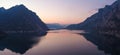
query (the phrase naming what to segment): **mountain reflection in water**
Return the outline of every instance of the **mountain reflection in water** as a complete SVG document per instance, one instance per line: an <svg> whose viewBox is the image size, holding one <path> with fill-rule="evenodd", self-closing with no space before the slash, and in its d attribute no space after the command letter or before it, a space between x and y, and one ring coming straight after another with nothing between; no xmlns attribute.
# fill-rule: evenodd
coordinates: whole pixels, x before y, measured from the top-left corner
<svg viewBox="0 0 120 55"><path fill-rule="evenodd" d="M79 34L77 33L82 33L83 31L78 32L78 31L62 30L50 30L52 31L48 31L47 35L46 35L42 37L38 36L40 37L30 36L11 36L4 38L0 40L0 55L21 55L19 54L28 55L104 55L106 54L119 55L119 40L118 38L114 38L110 36L106 35L94 34Z"/></svg>
<svg viewBox="0 0 120 55"><path fill-rule="evenodd" d="M5 36L5 38L2 38L0 41L0 51L3 51L7 49L13 52L23 54L28 50L38 43L40 40L40 36L32 36L28 35L30 36L26 35L19 35L21 36L17 35L11 35L9 36ZM9 55L9 53L5 53L5 54L2 55L4 55L8 54ZM0 53L0 55L2 54L3 53ZM42 34L41 36L43 36Z"/></svg>
<svg viewBox="0 0 120 55"><path fill-rule="evenodd" d="M115 36L103 34L100 34L90 33L88 34L83 34L83 35L87 40L91 42L97 46L99 50L101 50L105 52L105 54L116 55L120 55L120 38L115 37Z"/></svg>

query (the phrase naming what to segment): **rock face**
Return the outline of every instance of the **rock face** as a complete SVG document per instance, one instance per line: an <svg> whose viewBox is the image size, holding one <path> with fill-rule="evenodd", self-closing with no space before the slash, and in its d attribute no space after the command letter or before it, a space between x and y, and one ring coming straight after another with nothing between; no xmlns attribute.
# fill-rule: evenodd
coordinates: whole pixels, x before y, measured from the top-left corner
<svg viewBox="0 0 120 55"><path fill-rule="evenodd" d="M49 29L47 27L40 19L35 13L28 9L23 5L18 5L16 6L15 6L9 9L0 8L0 30L1 30L7 33L34 33L45 32Z"/></svg>
<svg viewBox="0 0 120 55"><path fill-rule="evenodd" d="M101 33L106 33L107 35L107 33L112 35L119 36L120 36L120 35L117 34L120 34L120 0L118 0L111 5L107 5L103 8L99 9L98 13L95 14L88 18L83 22L78 24L71 25L66 28L71 29L80 29L88 31L97 31Z"/></svg>

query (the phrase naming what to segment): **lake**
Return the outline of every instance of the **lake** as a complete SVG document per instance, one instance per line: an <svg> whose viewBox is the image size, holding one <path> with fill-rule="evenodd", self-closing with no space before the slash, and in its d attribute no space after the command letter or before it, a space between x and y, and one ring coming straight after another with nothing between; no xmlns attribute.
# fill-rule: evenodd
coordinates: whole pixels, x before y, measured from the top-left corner
<svg viewBox="0 0 120 55"><path fill-rule="evenodd" d="M50 30L52 31L48 31L48 32L45 36L37 37L33 37L31 38L30 36L30 40L28 36L24 37L20 37L14 38L16 37L10 37L0 40L0 55L22 55L20 54L25 55L105 55L104 51L100 51L96 45L95 45L91 42L86 39L83 35L77 33L84 33L84 31L77 31L73 30L75 31L65 30Z"/></svg>

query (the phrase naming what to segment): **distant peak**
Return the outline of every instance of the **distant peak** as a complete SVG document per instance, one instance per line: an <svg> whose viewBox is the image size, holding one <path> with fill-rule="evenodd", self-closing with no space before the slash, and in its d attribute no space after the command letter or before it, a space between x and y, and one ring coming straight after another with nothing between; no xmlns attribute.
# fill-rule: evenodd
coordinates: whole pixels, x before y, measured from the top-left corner
<svg viewBox="0 0 120 55"><path fill-rule="evenodd" d="M18 5L16 5L10 8L13 8L18 7L16 8L20 7L25 8L27 7L22 4Z"/></svg>
<svg viewBox="0 0 120 55"><path fill-rule="evenodd" d="M27 7L22 4L14 6L16 7L20 7L25 8Z"/></svg>
<svg viewBox="0 0 120 55"><path fill-rule="evenodd" d="M14 6L7 10L28 10L28 8L22 4Z"/></svg>
<svg viewBox="0 0 120 55"><path fill-rule="evenodd" d="M3 7L0 8L1 11L5 11L6 9Z"/></svg>
<svg viewBox="0 0 120 55"><path fill-rule="evenodd" d="M15 5L21 7L26 7L22 4L18 5Z"/></svg>
<svg viewBox="0 0 120 55"><path fill-rule="evenodd" d="M0 9L6 9L4 7L0 7Z"/></svg>
<svg viewBox="0 0 120 55"><path fill-rule="evenodd" d="M0 7L0 9L6 9L4 7Z"/></svg>

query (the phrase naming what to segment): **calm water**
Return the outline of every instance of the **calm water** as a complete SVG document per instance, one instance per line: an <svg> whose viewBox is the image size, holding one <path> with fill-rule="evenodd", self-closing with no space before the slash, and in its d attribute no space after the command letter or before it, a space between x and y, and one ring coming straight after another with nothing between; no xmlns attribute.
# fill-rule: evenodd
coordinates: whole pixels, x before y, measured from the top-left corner
<svg viewBox="0 0 120 55"><path fill-rule="evenodd" d="M30 37L16 37L18 38L15 37L3 39L0 42L0 55L22 55L20 54L27 55L105 55L103 51L98 50L97 46L96 46L84 38L83 35L77 34L85 31L77 31L61 30L55 30L53 31L49 31L45 36L39 37L31 37L29 38L31 39L27 39Z"/></svg>

